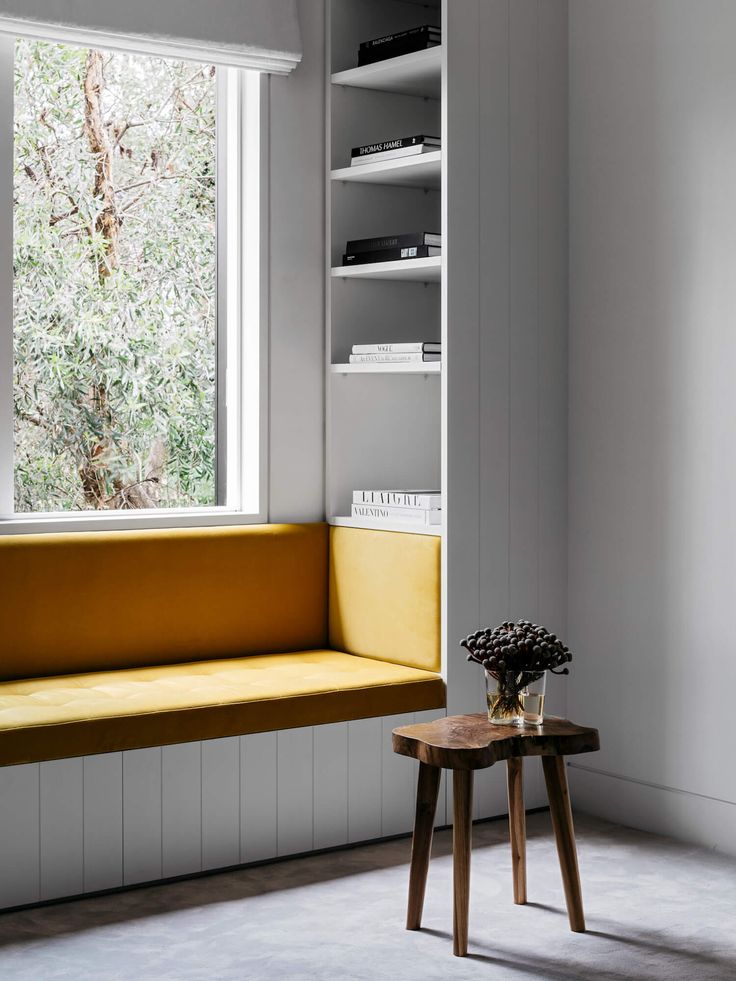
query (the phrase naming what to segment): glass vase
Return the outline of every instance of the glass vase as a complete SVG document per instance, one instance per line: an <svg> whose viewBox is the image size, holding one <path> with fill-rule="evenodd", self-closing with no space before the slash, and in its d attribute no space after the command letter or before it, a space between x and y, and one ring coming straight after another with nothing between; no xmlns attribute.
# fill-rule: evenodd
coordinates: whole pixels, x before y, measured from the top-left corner
<svg viewBox="0 0 736 981"><path fill-rule="evenodd" d="M507 672L497 675L485 670L488 714L489 721L494 724L523 726L528 725L541 725L544 717L544 702L546 686L546 673L520 672Z"/></svg>

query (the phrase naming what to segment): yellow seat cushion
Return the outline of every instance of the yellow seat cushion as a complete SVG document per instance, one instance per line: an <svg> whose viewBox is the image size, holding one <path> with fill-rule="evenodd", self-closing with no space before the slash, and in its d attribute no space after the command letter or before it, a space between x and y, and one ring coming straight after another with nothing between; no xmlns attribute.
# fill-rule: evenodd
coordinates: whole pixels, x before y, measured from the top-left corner
<svg viewBox="0 0 736 981"><path fill-rule="evenodd" d="M355 654L435 672L440 672L441 627L440 622L441 538L433 536L338 527L330 528L329 646Z"/></svg>
<svg viewBox="0 0 736 981"><path fill-rule="evenodd" d="M0 683L0 766L191 741L245 733L297 727L443 707L445 702L444 685L440 677L425 671L332 650L319 650L203 661Z"/></svg>
<svg viewBox="0 0 736 981"><path fill-rule="evenodd" d="M327 647L328 528L322 523L236 527L0 536L0 681L246 655Z"/></svg>

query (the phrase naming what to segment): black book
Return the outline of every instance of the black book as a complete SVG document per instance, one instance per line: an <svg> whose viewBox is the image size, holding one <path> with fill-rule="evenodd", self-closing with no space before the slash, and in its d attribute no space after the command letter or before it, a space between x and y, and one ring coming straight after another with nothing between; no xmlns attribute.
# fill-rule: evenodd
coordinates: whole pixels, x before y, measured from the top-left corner
<svg viewBox="0 0 736 981"><path fill-rule="evenodd" d="M418 51L437 46L442 42L440 35L423 30L392 41L387 42L376 47L360 49L358 53L358 67L364 66Z"/></svg>
<svg viewBox="0 0 736 981"><path fill-rule="evenodd" d="M386 35L360 43L359 50L365 50L370 49L405 38L414 36L418 34L429 33L439 35L441 34L441 28L433 25L422 25L418 27Z"/></svg>
<svg viewBox="0 0 736 981"><path fill-rule="evenodd" d="M415 232L396 235L380 236L357 240L351 240L346 243L346 253L351 254L355 253L372 252L380 250L430 246L440 247L442 243L440 233Z"/></svg>
<svg viewBox="0 0 736 981"><path fill-rule="evenodd" d="M351 153L351 158L356 158L368 156L378 153L397 150L417 145L430 144L439 148L441 144L440 138L421 134L419 135L375 143L352 148Z"/></svg>
<svg viewBox="0 0 736 981"><path fill-rule="evenodd" d="M432 246L416 246L412 247L382 249L353 253L347 253L343 255L343 265L353 265L423 258L441 255L441 248Z"/></svg>

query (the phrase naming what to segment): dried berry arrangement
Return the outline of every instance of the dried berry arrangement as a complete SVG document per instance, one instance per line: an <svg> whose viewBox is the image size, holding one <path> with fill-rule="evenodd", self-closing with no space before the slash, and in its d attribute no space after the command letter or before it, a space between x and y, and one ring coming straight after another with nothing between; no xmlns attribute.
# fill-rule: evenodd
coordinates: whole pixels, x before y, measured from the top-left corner
<svg viewBox="0 0 736 981"><path fill-rule="evenodd" d="M468 651L468 660L478 663L495 682L493 694L489 685L489 719L516 721L524 716L522 694L529 685L540 679L548 671L554 674L569 674L569 669L563 666L572 660L571 652L556 635L544 627L526 620L515 622L507 621L494 628L485 628L472 633L460 642L460 646Z"/></svg>

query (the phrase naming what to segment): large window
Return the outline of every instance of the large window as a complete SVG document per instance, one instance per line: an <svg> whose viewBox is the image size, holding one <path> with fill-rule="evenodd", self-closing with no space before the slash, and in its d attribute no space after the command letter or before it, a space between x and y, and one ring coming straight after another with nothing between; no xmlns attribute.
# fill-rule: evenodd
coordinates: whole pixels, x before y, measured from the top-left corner
<svg viewBox="0 0 736 981"><path fill-rule="evenodd" d="M14 515L217 508L258 513L258 326L257 299L244 294L243 283L257 283L257 257L247 242L257 240L257 208L250 208L258 126L243 124L245 106L254 114L258 99L248 96L258 83L239 72L210 65L19 38L13 45L12 346L12 389L12 508Z"/></svg>

